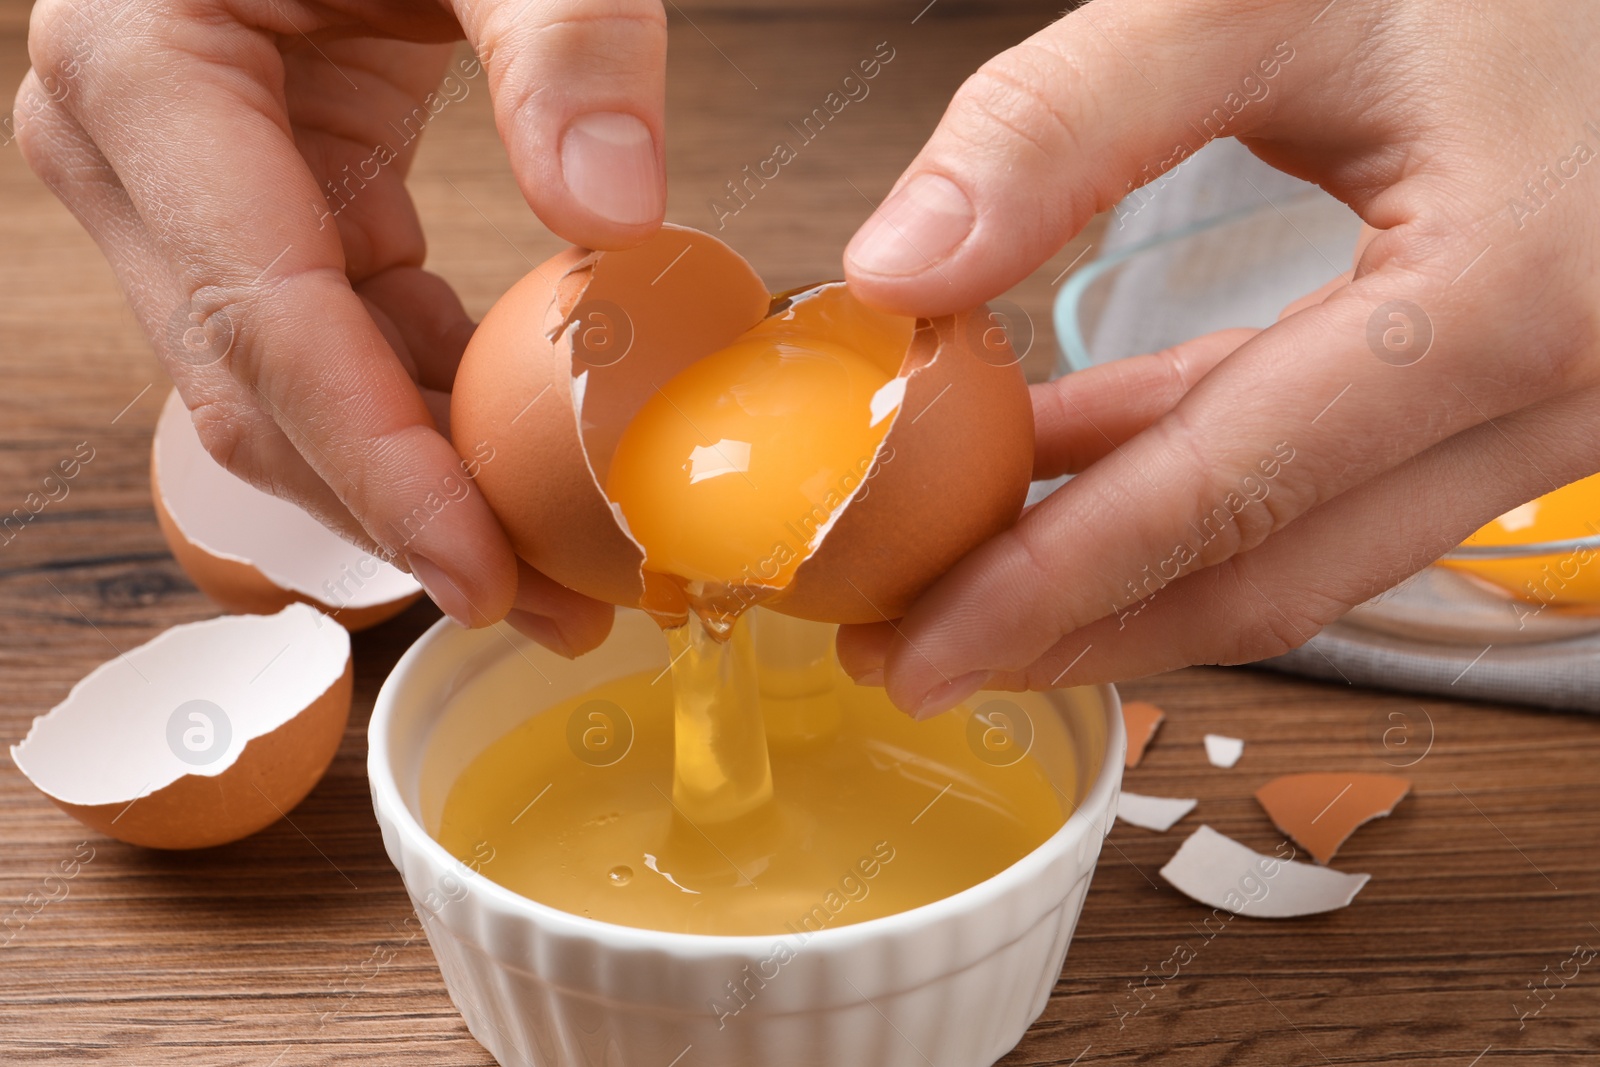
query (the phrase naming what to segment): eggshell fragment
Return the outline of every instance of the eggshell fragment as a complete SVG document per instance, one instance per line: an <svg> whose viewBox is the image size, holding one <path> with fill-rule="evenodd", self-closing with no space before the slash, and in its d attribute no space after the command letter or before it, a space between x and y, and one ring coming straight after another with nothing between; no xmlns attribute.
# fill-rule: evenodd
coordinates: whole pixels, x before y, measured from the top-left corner
<svg viewBox="0 0 1600 1067"><path fill-rule="evenodd" d="M1275 779L1256 791L1257 799L1275 824L1312 854L1319 863L1327 864L1342 845L1358 827L1375 818L1388 815L1409 790L1410 781L1387 773L1297 773Z"/></svg>
<svg viewBox="0 0 1600 1067"><path fill-rule="evenodd" d="M309 793L328 767L343 735L351 704L352 680L349 632L312 608L296 602L276 614L226 616L174 627L89 673L53 710L35 719L27 736L9 752L20 770L60 808L92 828L133 844L166 849L202 848L238 840L277 821Z"/></svg>
<svg viewBox="0 0 1600 1067"><path fill-rule="evenodd" d="M1213 766L1221 768L1230 768L1237 764L1244 749L1244 742L1240 739L1223 735L1207 733L1203 740L1208 760Z"/></svg>
<svg viewBox="0 0 1600 1067"><path fill-rule="evenodd" d="M625 425L652 390L694 360L727 345L762 319L771 301L768 292L748 263L710 235L668 224L646 242L624 252L593 252L573 247L542 264L507 291L480 322L459 367L452 394L451 428L459 452L486 442L499 458L481 470L476 483L498 516L518 554L543 573L570 588L619 605L638 606L643 596L642 551L619 522L619 514L602 489L611 452Z"/></svg>
<svg viewBox="0 0 1600 1067"><path fill-rule="evenodd" d="M865 479L835 516L825 538L797 569L790 584L763 604L782 613L821 622L875 622L901 617L923 590L976 546L1012 526L1020 513L1030 481L1033 428L1031 403L1020 370L969 344L986 312L982 310L918 322L897 374L906 383L898 412ZM887 319L859 305L842 285L822 287L811 299L852 306L851 315Z"/></svg>
<svg viewBox="0 0 1600 1067"><path fill-rule="evenodd" d="M184 403L174 389L162 409L152 445L151 466L152 493L157 520L172 554L199 589L229 612L270 615L297 601L329 613L351 631L373 626L399 613L420 596L421 588L413 577L340 538L295 504L263 492L227 471L205 451Z"/></svg>
<svg viewBox="0 0 1600 1067"><path fill-rule="evenodd" d="M462 360L452 395L452 434L463 455L487 444L499 458L476 481L523 559L569 588L612 603L648 607L660 616L687 611L682 601L664 607L657 587L647 596L641 548L603 489L616 441L647 398L680 370L758 326L810 316L841 331L824 336L889 358L884 370L904 382L891 426L862 478L841 505L782 591L749 581L736 591L738 609L758 601L785 614L826 622L868 622L901 616L917 594L972 548L1016 521L1031 476L1032 416L1025 380L1003 335L989 339L973 314L920 321L885 315L856 302L843 283L828 283L773 299L747 262L710 234L668 225L643 244L623 251L568 250L539 267L505 294L480 324Z"/></svg>
<svg viewBox="0 0 1600 1067"><path fill-rule="evenodd" d="M1369 874L1350 874L1259 853L1203 824L1193 832L1159 874L1182 893L1201 903L1240 915L1264 918L1291 918L1328 912L1347 906L1370 879Z"/></svg>
<svg viewBox="0 0 1600 1067"><path fill-rule="evenodd" d="M1198 805L1196 799L1173 798L1143 795L1122 790L1119 796L1116 817L1137 827L1165 833Z"/></svg>
<svg viewBox="0 0 1600 1067"><path fill-rule="evenodd" d="M1121 706L1128 740L1124 767L1131 769L1139 764L1147 747L1164 718L1164 712L1154 704L1141 701L1127 701Z"/></svg>

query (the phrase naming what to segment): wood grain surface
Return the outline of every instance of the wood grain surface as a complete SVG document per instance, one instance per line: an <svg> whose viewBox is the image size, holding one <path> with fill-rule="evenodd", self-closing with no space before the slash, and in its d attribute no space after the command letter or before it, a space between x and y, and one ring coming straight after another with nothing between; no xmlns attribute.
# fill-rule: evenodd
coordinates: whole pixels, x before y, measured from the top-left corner
<svg viewBox="0 0 1600 1067"><path fill-rule="evenodd" d="M1309 1065L1402 1063L1443 1067L1576 1063L1600 1058L1600 961L1565 979L1576 946L1600 946L1600 720L1352 690L1238 670L1194 669L1127 684L1126 693L1165 705L1170 719L1126 787L1139 792L1200 798L1199 810L1165 836L1119 825L1110 838L1055 996L1007 1064ZM491 1062L452 1007L378 836L364 781L365 725L380 680L436 613L424 605L355 640L357 709L329 776L287 820L237 845L188 855L145 852L91 834L50 805L5 758L0 764L0 968L0 1064L481 1065ZM60 499L0 549L0 737L13 743L88 670L170 625L215 614L166 553L148 499L147 450L165 382L97 249L7 144L0 151L0 514L20 505L56 463L86 441L95 455ZM1044 24L1050 9L932 8L913 3L732 11L723 2L689 6L671 25L670 219L712 227L708 203L883 40L896 50L867 98L853 105L722 230L777 289L838 275L840 248L933 126L952 92L985 58ZM1237 919L1211 938L1200 924L1209 911L1168 888L1156 872L1201 820L1266 852L1281 840L1251 796L1271 776L1306 770L1392 770L1403 764L1416 787L1393 816L1358 831L1334 866L1373 875L1353 907L1300 922ZM455 283L473 314L558 245L522 204L491 123L484 88L477 84L429 129L411 182L431 243L430 265ZM1038 326L1036 370L1053 350L1047 308L1058 276L1092 239L1093 228L1011 294ZM25 69L25 4L0 4L0 85L15 86ZM1209 767L1200 744L1207 730L1245 738L1245 756L1232 771Z"/></svg>

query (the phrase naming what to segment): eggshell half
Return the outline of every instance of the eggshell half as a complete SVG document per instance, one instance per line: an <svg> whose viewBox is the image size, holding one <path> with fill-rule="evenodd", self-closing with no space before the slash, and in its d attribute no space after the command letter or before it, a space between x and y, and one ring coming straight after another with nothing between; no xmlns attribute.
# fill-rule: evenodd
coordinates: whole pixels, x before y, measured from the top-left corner
<svg viewBox="0 0 1600 1067"><path fill-rule="evenodd" d="M352 632L373 626L400 613L421 595L421 587L413 577L342 539L296 505L265 493L227 471L205 451L183 402L175 390L166 398L152 443L151 466L152 497L158 523L178 564L201 591L229 612L272 614L297 601L327 612Z"/></svg>
<svg viewBox="0 0 1600 1067"><path fill-rule="evenodd" d="M349 632L309 606L296 603L273 615L231 615L175 627L90 672L52 711L35 719L27 736L9 751L18 768L60 808L90 827L129 843L164 849L198 849L238 840L270 825L296 806L322 778L343 736L351 704L352 676Z"/></svg>
<svg viewBox="0 0 1600 1067"><path fill-rule="evenodd" d="M476 483L504 526L515 550L538 570L570 588L611 603L638 607L643 595L642 554L601 487L609 458L625 425L655 388L693 361L728 344L763 318L771 297L749 264L718 240L697 230L667 225L642 245L616 253L572 248L548 260L507 291L479 324L460 364L452 392L451 425L456 448L464 453L487 442L498 461L483 466Z"/></svg>
<svg viewBox="0 0 1600 1067"><path fill-rule="evenodd" d="M863 623L902 617L919 594L971 550L1014 524L1022 509L1031 477L1034 442L1031 402L1020 366L1010 360L1010 347L980 349L971 342L989 312L982 309L918 322L896 375L906 382L900 406L865 479L835 516L820 544L796 570L790 583L763 605L783 613L820 622ZM838 318L874 316L840 284L824 287L812 299L854 306Z"/></svg>
<svg viewBox="0 0 1600 1067"><path fill-rule="evenodd" d="M825 336L880 352L893 347L884 371L904 381L899 407L866 476L849 494L786 587L776 591L753 582L739 592L741 601L820 622L866 622L901 616L919 593L970 549L1014 523L1025 498L1032 465L1032 412L1024 377L1003 335L984 330L986 310L929 321L885 316L857 302L842 283L829 283L773 300L747 262L709 234L669 225L640 247L611 253L571 249L545 263L507 292L482 321L465 354L452 393L452 428L458 450L468 454L487 444L505 461L485 466L477 482L521 556L569 588L612 603L640 607L645 594L642 550L602 488L617 439L646 398L681 369L774 317L813 316L842 330Z"/></svg>
<svg viewBox="0 0 1600 1067"><path fill-rule="evenodd" d="M1364 823L1389 814L1411 788L1408 779L1386 774L1344 772L1284 775L1260 787L1255 796L1276 826L1309 851L1320 864L1328 864L1346 840Z"/></svg>

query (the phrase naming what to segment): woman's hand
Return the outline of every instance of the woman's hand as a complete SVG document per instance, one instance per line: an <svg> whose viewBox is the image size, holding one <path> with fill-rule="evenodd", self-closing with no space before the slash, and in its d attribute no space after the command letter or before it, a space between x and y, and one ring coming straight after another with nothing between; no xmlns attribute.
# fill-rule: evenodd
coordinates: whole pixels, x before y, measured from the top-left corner
<svg viewBox="0 0 1600 1067"><path fill-rule="evenodd" d="M521 189L540 219L566 239L598 248L624 247L653 233L663 214L662 126L665 21L659 0L566 0L534 5L485 0L366 2L362 0L39 0L32 13L29 71L16 101L17 136L28 162L85 225L107 255L152 343L188 405L209 452L236 474L300 504L348 538L414 572L447 614L477 626L506 616L542 642L570 654L595 646L610 628L611 608L576 595L519 563L481 494L458 491L471 474L447 439L448 390L473 325L447 283L422 269L425 239L403 180L421 134L433 116L471 92L488 92ZM451 64L449 44L464 35L484 58ZM466 444L474 463L494 461Z"/></svg>
<svg viewBox="0 0 1600 1067"><path fill-rule="evenodd" d="M931 140L846 252L847 278L871 302L906 314L943 314L994 296L1024 278L1100 212L1219 135L1237 136L1267 162L1326 187L1376 228L1352 279L1255 336L1227 334L1034 387L1038 477L1084 472L959 564L901 620L842 631L840 657L857 679L885 684L897 704L922 716L950 708L980 686L1034 688L1128 678L1192 663L1241 663L1290 650L1343 612L1418 570L1496 514L1600 468L1600 85L1591 72L1600 47L1600 8L1535 0L1511 6L1466 0L1094 0L985 66L959 92Z"/></svg>

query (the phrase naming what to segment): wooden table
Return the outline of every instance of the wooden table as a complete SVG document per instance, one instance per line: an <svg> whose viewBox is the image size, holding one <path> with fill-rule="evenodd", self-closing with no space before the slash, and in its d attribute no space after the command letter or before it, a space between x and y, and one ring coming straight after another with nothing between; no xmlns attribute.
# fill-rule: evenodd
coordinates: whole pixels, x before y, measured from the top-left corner
<svg viewBox="0 0 1600 1067"><path fill-rule="evenodd" d="M1600 720L1330 687L1245 671L1194 669L1127 684L1126 693L1164 704L1170 717L1129 789L1201 799L1200 810L1166 836L1119 825L1111 836L1055 997L1008 1063L1321 1064L1565 1064L1600 1055L1600 961L1565 984L1553 978L1578 945L1600 945ZM0 916L25 905L62 861L93 859L0 950L0 1062L243 1065L382 1064L477 1065L490 1063L448 1002L428 946L410 934L408 900L381 847L364 783L365 726L375 691L396 658L436 614L424 605L356 639L357 699L351 728L326 780L286 821L234 846L189 855L146 852L92 835L55 809L5 759L0 781ZM170 625L215 614L166 553L147 498L146 451L165 383L97 250L8 147L0 150L0 335L6 373L0 396L0 511L9 511L81 440L96 454L70 491L1 552L0 735L14 742L90 668ZM670 218L711 225L707 202L884 40L897 55L872 88L723 230L778 289L837 274L841 246L932 127L952 91L983 59L1044 23L1049 13L986 15L943 4L912 24L919 0L882 15L719 14L710 4L672 24ZM1374 876L1352 908L1308 921L1237 920L1210 941L1198 925L1208 912L1165 885L1155 873L1199 820L1268 852L1280 838L1250 795L1272 775L1305 770L1385 770L1427 749L1408 773L1416 787L1394 816L1358 831L1335 865ZM523 206L494 135L482 86L442 114L424 143L412 183L432 245L432 266L454 281L474 314L557 245ZM1012 294L1039 326L1039 352L1052 350L1047 307L1057 275L1084 249L1082 237ZM24 70L24 9L11 0L0 7L0 85L15 86ZM1246 738L1244 759L1228 772L1207 765L1199 740L1209 730ZM1412 748L1385 748L1382 730L1404 723ZM1195 958L1173 966L1179 943Z"/></svg>

